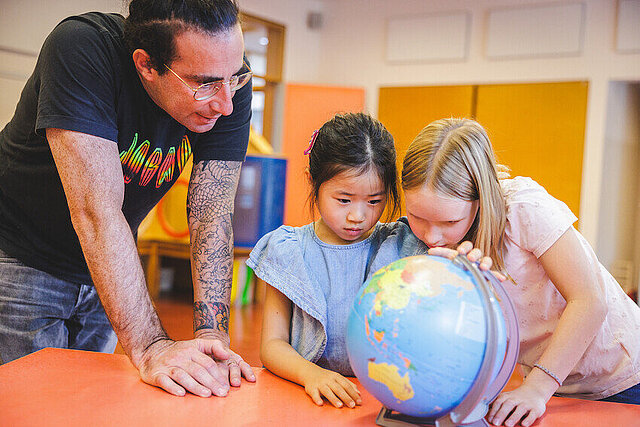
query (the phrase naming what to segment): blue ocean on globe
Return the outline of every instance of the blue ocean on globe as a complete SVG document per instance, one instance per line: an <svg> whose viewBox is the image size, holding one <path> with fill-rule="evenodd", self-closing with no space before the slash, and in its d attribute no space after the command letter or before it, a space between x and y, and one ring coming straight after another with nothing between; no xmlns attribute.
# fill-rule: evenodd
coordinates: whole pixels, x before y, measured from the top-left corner
<svg viewBox="0 0 640 427"><path fill-rule="evenodd" d="M408 415L435 419L449 412L463 400L479 373L486 346L485 314L480 294L470 273L444 258L424 255L401 259L376 272L360 289L352 307L347 326L347 348L351 365L361 384L387 408ZM494 376L500 368L506 349L506 331L502 316L498 326L498 357L493 364Z"/></svg>

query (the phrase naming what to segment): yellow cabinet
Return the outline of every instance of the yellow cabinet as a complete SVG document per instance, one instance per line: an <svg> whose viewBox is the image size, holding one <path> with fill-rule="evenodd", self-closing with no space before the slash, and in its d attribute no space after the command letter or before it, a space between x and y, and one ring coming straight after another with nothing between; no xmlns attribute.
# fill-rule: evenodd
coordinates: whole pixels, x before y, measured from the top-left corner
<svg viewBox="0 0 640 427"><path fill-rule="evenodd" d="M478 85L417 87L388 87L380 89L379 106L379 118L395 137L400 166L407 147L420 130L433 120L448 117L474 117L487 129L499 161L512 169L512 176L520 175L531 177L542 185L555 197L565 202L574 213L579 216L581 182L588 86L588 82Z"/></svg>

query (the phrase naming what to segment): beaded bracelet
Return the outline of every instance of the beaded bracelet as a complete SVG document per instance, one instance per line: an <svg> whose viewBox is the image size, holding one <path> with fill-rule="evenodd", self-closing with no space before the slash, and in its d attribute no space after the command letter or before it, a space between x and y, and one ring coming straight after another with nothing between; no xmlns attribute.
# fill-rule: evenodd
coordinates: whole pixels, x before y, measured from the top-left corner
<svg viewBox="0 0 640 427"><path fill-rule="evenodd" d="M562 386L562 383L556 375L549 370L543 366L537 363L533 365L533 366L541 370L550 377L560 386Z"/></svg>

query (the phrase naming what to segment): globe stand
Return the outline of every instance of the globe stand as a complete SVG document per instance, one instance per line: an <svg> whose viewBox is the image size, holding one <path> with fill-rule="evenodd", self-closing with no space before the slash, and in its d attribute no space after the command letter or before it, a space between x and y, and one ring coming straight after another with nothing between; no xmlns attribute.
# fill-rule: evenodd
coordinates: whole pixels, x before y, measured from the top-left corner
<svg viewBox="0 0 640 427"><path fill-rule="evenodd" d="M380 426L389 427L421 426L428 427L434 426L441 427L446 427L455 426L455 424L445 423L445 419L441 421L430 418L423 418L406 415L392 410L385 407L383 407L380 411L376 419L376 424ZM489 427L490 425L482 418L472 422L464 424L464 426L475 427Z"/></svg>
<svg viewBox="0 0 640 427"><path fill-rule="evenodd" d="M456 265L470 272L479 288L484 309L487 334L485 352L478 376L460 404L443 416L436 419L415 417L402 414L383 407L376 419L376 424L385 427L420 426L452 427L459 426L481 427L490 426L484 418L488 411L489 405L498 395L502 390L511 376L515 367L519 350L519 334L516 313L511 301L503 286L492 273L481 270L462 255L458 255L453 261ZM492 365L497 356L498 346L498 324L500 315L504 316L507 341L507 346L502 364L494 378ZM501 312L494 306L495 301L500 306Z"/></svg>

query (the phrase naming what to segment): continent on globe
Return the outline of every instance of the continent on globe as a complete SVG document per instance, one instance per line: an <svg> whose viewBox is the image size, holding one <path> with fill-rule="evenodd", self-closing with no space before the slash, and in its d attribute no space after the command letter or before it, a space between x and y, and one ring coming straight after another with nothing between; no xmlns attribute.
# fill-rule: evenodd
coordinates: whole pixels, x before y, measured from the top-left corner
<svg viewBox="0 0 640 427"><path fill-rule="evenodd" d="M363 291L361 298L370 293L375 293L373 308L375 315L380 316L382 312L382 307L393 310L399 310L405 308L412 296L433 297L443 292L442 286L434 278L451 273L446 264L433 263L419 258L414 258L409 261L405 260L400 260L382 269L373 276L368 285ZM447 286L458 287L465 291L473 290L474 286L465 278L452 275L447 283ZM428 264L428 268L424 267Z"/></svg>
<svg viewBox="0 0 640 427"><path fill-rule="evenodd" d="M506 325L498 300L483 301L482 283L476 284L474 275L468 270L448 259L425 255L400 259L377 271L360 289L353 303L347 324L346 344L351 367L363 386L388 409L407 415L435 420L444 416L459 405L469 393L482 368L489 343L487 326L490 313L496 313L497 328L492 331L497 346L489 374L492 382L503 365L507 346Z"/></svg>
<svg viewBox="0 0 640 427"><path fill-rule="evenodd" d="M409 374L406 372L404 376L400 376L398 367L394 365L386 363L376 363L369 360L368 367L368 374L370 378L387 386L397 400L405 401L414 397L414 391L410 382Z"/></svg>

